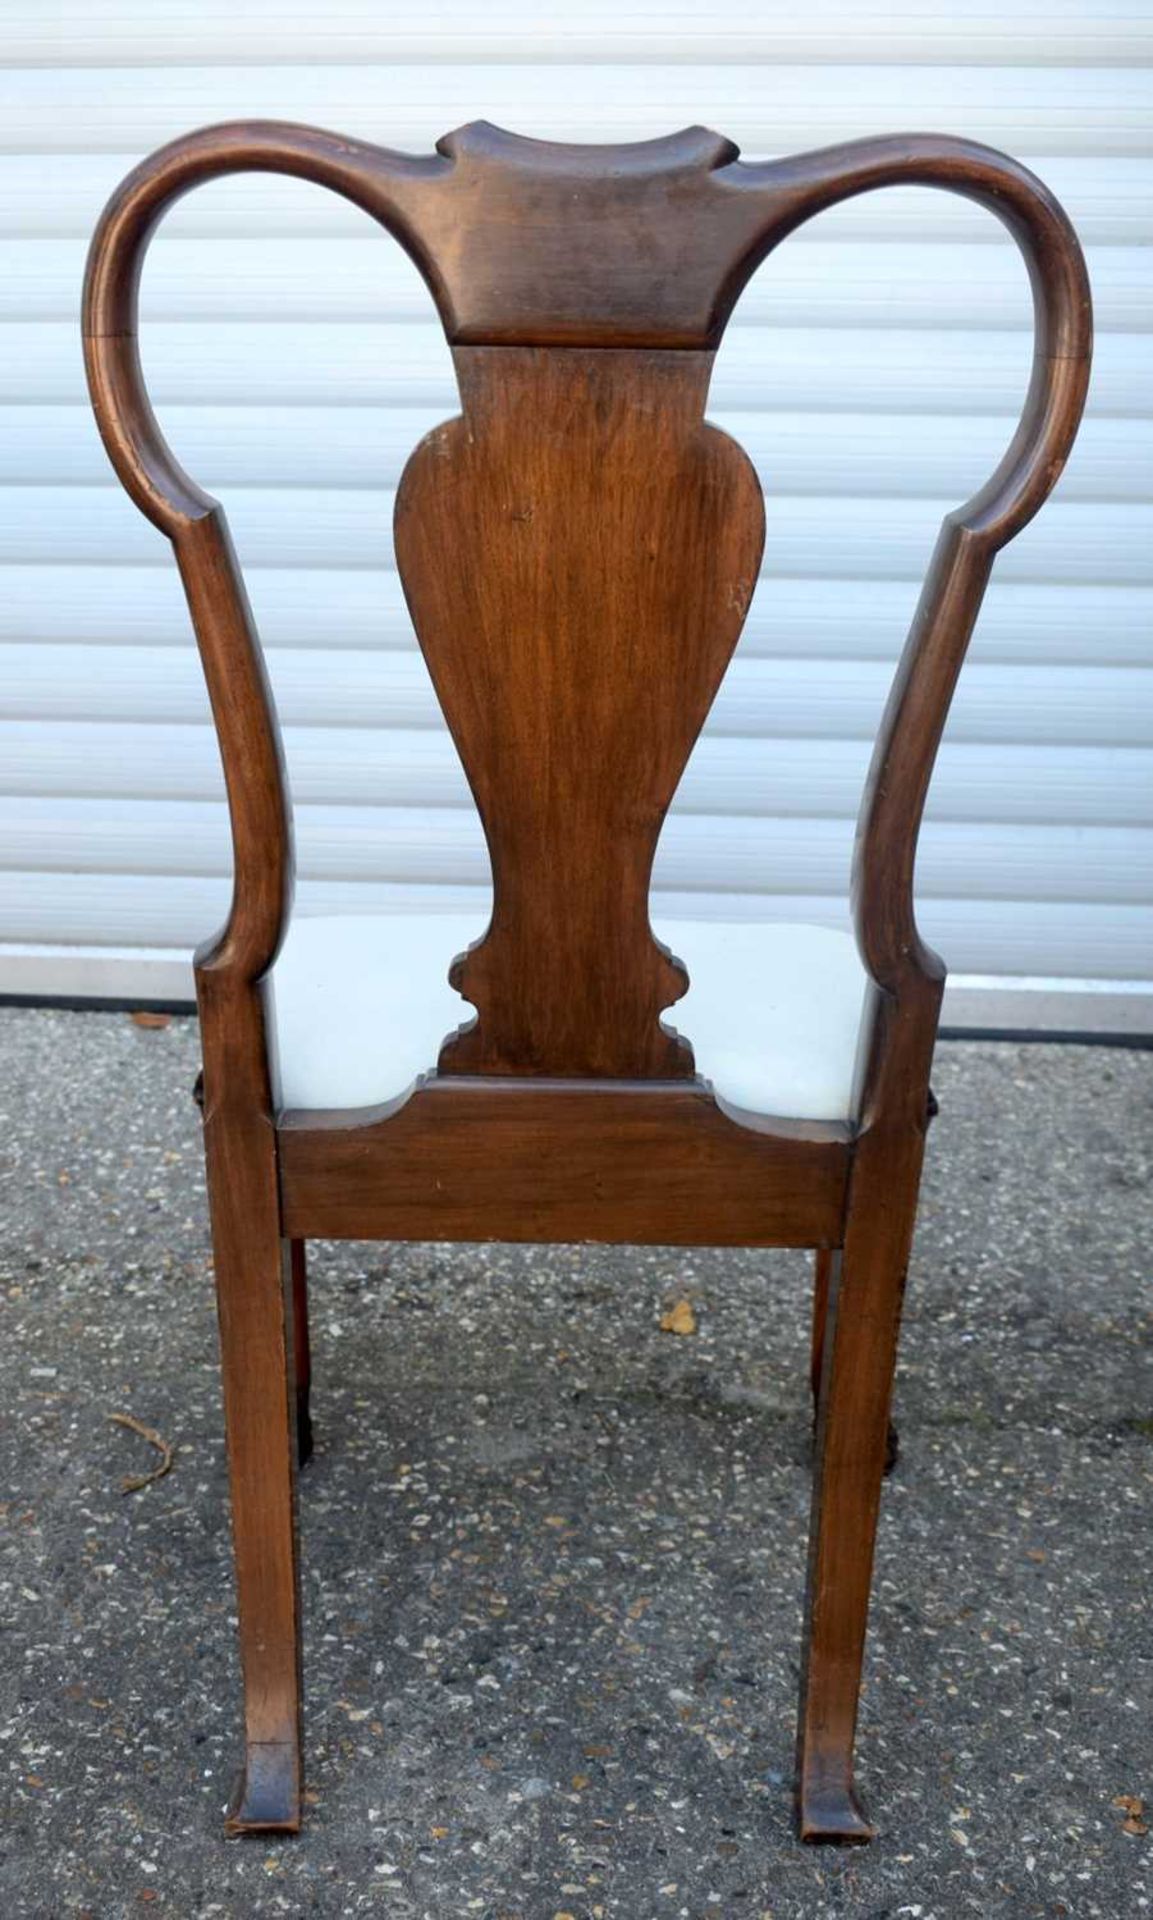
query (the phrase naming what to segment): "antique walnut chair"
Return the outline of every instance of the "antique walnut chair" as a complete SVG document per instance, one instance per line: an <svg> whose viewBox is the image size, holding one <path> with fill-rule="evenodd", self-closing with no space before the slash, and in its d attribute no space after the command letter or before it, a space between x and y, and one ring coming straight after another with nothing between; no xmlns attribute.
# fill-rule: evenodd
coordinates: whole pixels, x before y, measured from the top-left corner
<svg viewBox="0 0 1153 1920"><path fill-rule="evenodd" d="M1086 392L1092 327L1085 269L1071 225L1044 186L1009 158L958 139L919 135L871 139L774 163L742 165L731 142L700 128L632 146L577 147L523 140L478 123L418 159L290 123L237 123L190 134L138 166L105 210L90 253L83 324L92 401L111 462L135 503L172 541L195 627L222 752L234 848L234 895L225 928L195 956L204 1063L204 1128L220 1322L244 1687L246 1758L228 1829L297 1828L302 1798L294 1443L307 1447L307 1238L785 1246L817 1249L814 1349L818 1415L798 1761L799 1830L807 1840L862 1841L871 1835L851 1778L855 1722L902 1290L915 1218L944 965L919 939L913 908L914 852L934 756L994 556L1041 507L1069 454ZM1020 425L996 473L944 523L886 710L859 821L853 891L856 937L812 928L649 926L649 874L665 814L739 636L761 560L765 505L746 454L702 418L714 354L737 295L778 243L819 210L876 186L934 185L974 198L1006 223L1026 257L1035 303L1035 365ZM416 447L396 497L397 559L422 650L476 799L490 851L495 902L488 929L442 916L308 919L289 930L293 833L276 716L223 512L184 472L157 430L135 343L138 279L150 232L173 200L198 183L246 168L297 175L333 189L373 215L418 264L451 343L464 411ZM681 1036L660 1018L687 990L671 942L687 950L696 976Z"/></svg>

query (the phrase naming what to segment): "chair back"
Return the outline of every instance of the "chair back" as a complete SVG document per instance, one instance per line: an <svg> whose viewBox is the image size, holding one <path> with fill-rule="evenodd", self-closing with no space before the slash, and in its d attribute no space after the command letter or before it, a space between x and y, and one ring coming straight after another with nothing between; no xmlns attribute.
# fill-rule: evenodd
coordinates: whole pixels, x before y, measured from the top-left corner
<svg viewBox="0 0 1153 1920"><path fill-rule="evenodd" d="M1015 232L1032 274L1037 322L1035 373L1018 434L988 486L946 521L878 745L856 856L858 937L876 985L892 993L934 963L917 939L912 906L913 853L934 753L994 553L1038 508L1060 471L1080 414L1089 357L1089 295L1078 245L1060 208L1026 170L980 146L924 136L862 142L786 161L744 166L731 143L701 128L633 146L574 147L524 140L479 123L445 138L432 157L417 160L303 128L257 123L205 130L145 161L112 201L94 241L86 292L86 345L93 402L111 456L129 492L174 541L191 604L221 738L234 832L237 895L215 961L252 979L271 963L290 907L291 827L275 716L221 511L182 471L159 433L145 394L135 344L136 285L148 233L173 198L201 180L251 166L304 175L365 206L409 251L424 275L453 349L462 414L431 432L409 458L396 500L396 554L416 631L479 810L491 855L495 904L487 934L455 963L453 980L478 1017L444 1045L442 1072L663 1080L693 1075L692 1049L659 1020L688 984L682 965L654 939L647 914L651 869L665 814L736 645L761 565L765 503L747 455L704 419L712 358L747 278L786 235L821 208L874 186L921 181L980 199Z"/></svg>

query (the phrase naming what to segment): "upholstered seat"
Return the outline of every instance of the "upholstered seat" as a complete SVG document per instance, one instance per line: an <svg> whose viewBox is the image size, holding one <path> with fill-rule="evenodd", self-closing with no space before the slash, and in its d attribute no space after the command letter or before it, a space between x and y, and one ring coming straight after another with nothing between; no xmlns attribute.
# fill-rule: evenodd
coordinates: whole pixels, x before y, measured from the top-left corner
<svg viewBox="0 0 1153 1920"><path fill-rule="evenodd" d="M693 1042L698 1070L727 1102L744 1109L780 1117L837 1120L851 1116L854 1072L866 982L854 941L844 932L804 924L724 923L654 919L654 931L688 967L691 986L666 1019ZM435 1067L441 1041L472 1012L446 980L450 961L485 930L475 915L431 914L295 918L270 981L282 1107L347 1108L378 1104L405 1090L419 1074Z"/></svg>

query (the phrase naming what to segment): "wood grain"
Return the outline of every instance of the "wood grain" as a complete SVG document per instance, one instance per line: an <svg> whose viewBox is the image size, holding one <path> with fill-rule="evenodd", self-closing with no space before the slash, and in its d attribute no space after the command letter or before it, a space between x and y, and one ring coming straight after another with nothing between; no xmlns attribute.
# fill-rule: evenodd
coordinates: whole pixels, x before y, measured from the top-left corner
<svg viewBox="0 0 1153 1920"><path fill-rule="evenodd" d="M281 1122L279 1161L285 1231L325 1238L448 1239L700 1245L834 1245L841 1239L850 1150L848 1129L833 1123L743 1123L722 1111L706 1084L492 1079L438 1076L378 1118L292 1114Z"/></svg>
<svg viewBox="0 0 1153 1920"><path fill-rule="evenodd" d="M294 1335L289 1243L282 1230L263 1014L259 993L206 953L197 957L196 980L204 1057L204 1136L220 1337L244 1698L244 1763L224 1821L230 1834L257 1828L293 1831L299 1826L301 1805L301 1649L295 1470L296 1449Z"/></svg>
<svg viewBox="0 0 1153 1920"><path fill-rule="evenodd" d="M688 978L651 936L647 911L651 870L663 819L741 630L760 564L764 516L759 485L746 455L702 418L712 356L685 352L460 348L454 353L465 413L423 441L405 471L396 506L396 554L421 645L481 815L492 861L494 904L490 931L453 970L452 981L480 1017L441 1051L442 1071L652 1078L692 1075L692 1049L660 1023L657 1015L684 993ZM657 686L676 687L676 699L653 699Z"/></svg>

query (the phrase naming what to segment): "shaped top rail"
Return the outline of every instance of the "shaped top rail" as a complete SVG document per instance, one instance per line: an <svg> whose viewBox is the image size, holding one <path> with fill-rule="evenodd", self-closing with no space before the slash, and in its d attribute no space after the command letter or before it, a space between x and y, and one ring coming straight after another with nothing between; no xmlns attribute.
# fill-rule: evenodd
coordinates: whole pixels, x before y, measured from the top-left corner
<svg viewBox="0 0 1153 1920"><path fill-rule="evenodd" d="M134 346L140 273L149 238L162 215L186 191L211 179L250 169L296 175L334 190L376 218L410 253L430 288L450 343L715 349L746 280L780 241L821 209L874 188L896 184L937 186L981 202L1010 229L1025 256L1035 299L1037 360L1089 359L1089 289L1077 239L1059 203L1026 168L985 146L949 137L916 134L864 140L761 165L741 163L735 145L702 127L631 145L579 146L524 139L479 121L442 137L433 156L413 157L289 122L238 122L204 129L163 147L129 174L105 210L92 244L84 296L84 330L94 402L113 465L142 510L171 533L174 520L206 511L211 503L166 448L152 415ZM1039 478L1067 452L1067 429L1033 408L1027 443L1017 449Z"/></svg>

